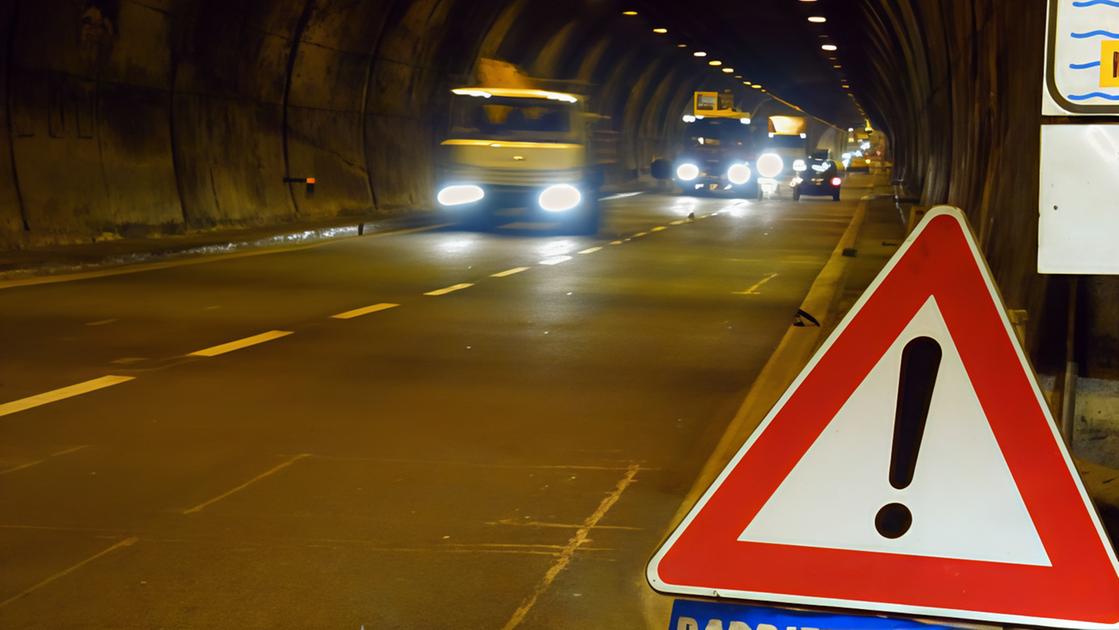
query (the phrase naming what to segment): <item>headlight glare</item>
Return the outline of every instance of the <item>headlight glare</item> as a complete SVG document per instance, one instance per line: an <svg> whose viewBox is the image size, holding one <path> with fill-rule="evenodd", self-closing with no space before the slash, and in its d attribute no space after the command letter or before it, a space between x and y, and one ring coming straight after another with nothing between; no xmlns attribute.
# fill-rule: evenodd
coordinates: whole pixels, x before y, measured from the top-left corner
<svg viewBox="0 0 1119 630"><path fill-rule="evenodd" d="M685 163L678 166L676 170L676 174L679 179L683 181L690 181L694 180L698 177L700 172L697 165L690 163Z"/></svg>
<svg viewBox="0 0 1119 630"><path fill-rule="evenodd" d="M807 170L807 165L804 159L798 159L793 162L793 170L797 172L802 172Z"/></svg>
<svg viewBox="0 0 1119 630"><path fill-rule="evenodd" d="M440 205L448 207L468 204L480 201L485 197L485 193L483 189L475 185L450 185L441 189L437 195L437 200Z"/></svg>
<svg viewBox="0 0 1119 630"><path fill-rule="evenodd" d="M781 157L774 153L766 153L759 157L756 164L759 174L767 178L776 178L784 169L784 163Z"/></svg>
<svg viewBox="0 0 1119 630"><path fill-rule="evenodd" d="M735 185L742 185L748 182L753 174L747 165L740 163L730 166L727 173L727 177L730 182Z"/></svg>
<svg viewBox="0 0 1119 630"><path fill-rule="evenodd" d="M543 210L551 212L560 212L572 209L579 205L582 199L582 195L576 187L568 184L558 184L547 187L539 196L538 203Z"/></svg>

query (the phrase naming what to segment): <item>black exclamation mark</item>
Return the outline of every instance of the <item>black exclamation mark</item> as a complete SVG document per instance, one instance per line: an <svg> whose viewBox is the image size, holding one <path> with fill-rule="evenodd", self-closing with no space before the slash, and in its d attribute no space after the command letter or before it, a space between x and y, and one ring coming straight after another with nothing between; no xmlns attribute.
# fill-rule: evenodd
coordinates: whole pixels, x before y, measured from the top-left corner
<svg viewBox="0 0 1119 630"><path fill-rule="evenodd" d="M1119 78L1119 51L1113 51L1113 57L1112 70L1113 78Z"/></svg>
<svg viewBox="0 0 1119 630"><path fill-rule="evenodd" d="M913 479L942 353L939 343L931 337L917 337L906 344L902 355L889 476L889 481L894 488L901 490L909 486ZM886 538L895 539L905 534L912 524L912 512L902 503L891 503L882 507L876 515L875 524L877 531Z"/></svg>

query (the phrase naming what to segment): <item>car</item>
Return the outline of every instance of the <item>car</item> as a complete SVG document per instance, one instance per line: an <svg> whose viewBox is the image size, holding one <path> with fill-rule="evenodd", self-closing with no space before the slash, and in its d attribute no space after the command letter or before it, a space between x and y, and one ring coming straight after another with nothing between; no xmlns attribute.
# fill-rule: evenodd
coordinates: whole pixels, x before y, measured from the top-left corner
<svg viewBox="0 0 1119 630"><path fill-rule="evenodd" d="M798 169L798 175L793 181L793 199L798 201L802 195L831 196L834 201L839 201L843 180L839 173L839 168L835 161L828 159L810 158L803 163L804 169Z"/></svg>

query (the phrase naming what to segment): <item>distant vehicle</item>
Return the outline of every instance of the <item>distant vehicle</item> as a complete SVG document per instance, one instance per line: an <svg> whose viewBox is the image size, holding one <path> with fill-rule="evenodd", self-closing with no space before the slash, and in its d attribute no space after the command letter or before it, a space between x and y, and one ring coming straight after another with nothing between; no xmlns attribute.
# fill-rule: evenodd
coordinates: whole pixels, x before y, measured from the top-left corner
<svg viewBox="0 0 1119 630"><path fill-rule="evenodd" d="M750 160L751 147L749 129L750 119L748 114L734 109L732 93L695 92L693 98L693 113L682 117L687 127L675 161L657 160L653 166L653 175L659 179L672 179L683 192L688 193L723 194L733 196L760 199L762 194Z"/></svg>
<svg viewBox="0 0 1119 630"><path fill-rule="evenodd" d="M598 192L604 176L591 157L589 119L582 96L566 93L524 88L469 87L452 90L451 131L441 145L443 151L437 197L438 204L454 214L461 224L483 229L492 227L500 221L534 220L560 224L574 233L589 234L597 232L600 220Z"/></svg>
<svg viewBox="0 0 1119 630"><path fill-rule="evenodd" d="M823 159L816 157L806 160L799 160L795 167L798 175L792 181L793 199L799 201L802 195L819 196L831 196L834 201L840 201L841 189L843 181L839 174L839 168L836 162L830 159Z"/></svg>
<svg viewBox="0 0 1119 630"><path fill-rule="evenodd" d="M871 166L871 160L863 156L855 154L851 157L847 170L850 172L856 172L869 173Z"/></svg>
<svg viewBox="0 0 1119 630"><path fill-rule="evenodd" d="M683 147L675 163L672 174L674 181L684 192L693 193L697 192L726 194L735 196L760 199L761 192L749 158L749 134L743 118L706 118L696 119L688 124Z"/></svg>
<svg viewBox="0 0 1119 630"><path fill-rule="evenodd" d="M782 184L792 185L792 181L797 177L796 165L804 165L809 153L807 135L807 121L803 116L769 116L769 125L768 139L757 160L757 167L761 186L768 192L776 192Z"/></svg>

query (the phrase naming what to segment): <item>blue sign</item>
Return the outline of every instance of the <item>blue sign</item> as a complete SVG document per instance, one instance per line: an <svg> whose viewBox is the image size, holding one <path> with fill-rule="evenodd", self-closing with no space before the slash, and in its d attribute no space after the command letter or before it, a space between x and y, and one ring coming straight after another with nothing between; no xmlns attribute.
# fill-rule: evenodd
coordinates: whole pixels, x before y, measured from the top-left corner
<svg viewBox="0 0 1119 630"><path fill-rule="evenodd" d="M928 630L953 627L877 616L862 616L791 610L713 601L675 600L669 630L916 630Z"/></svg>

